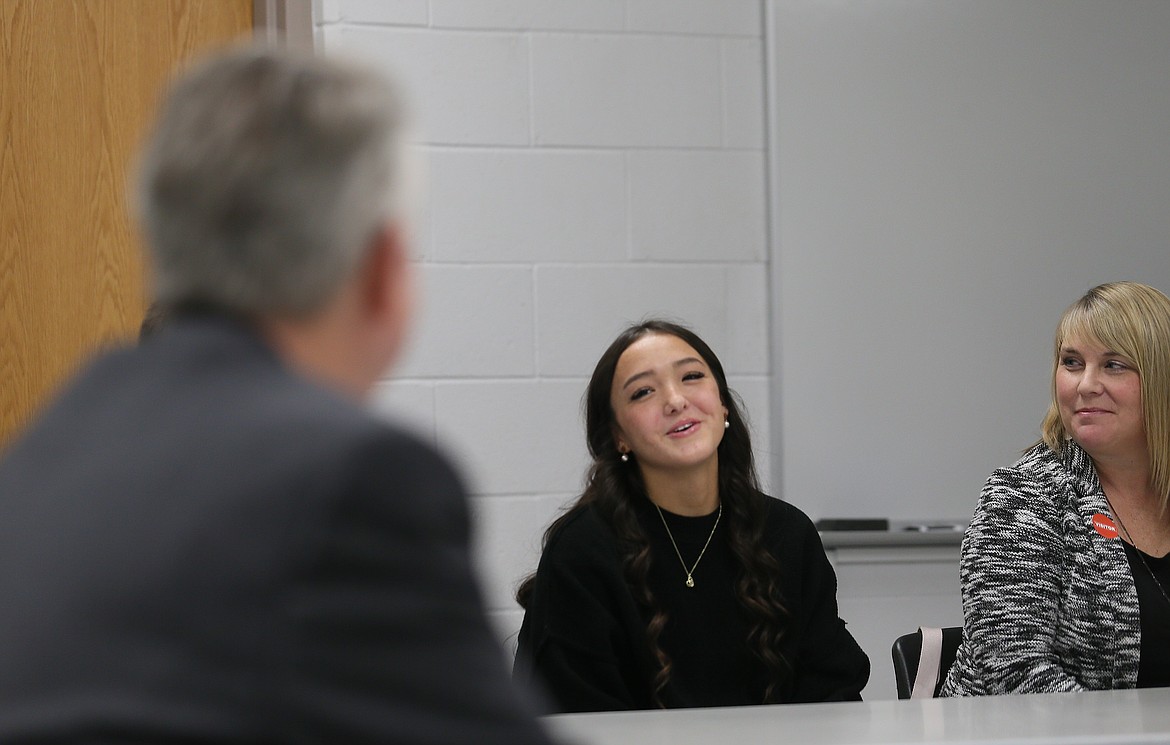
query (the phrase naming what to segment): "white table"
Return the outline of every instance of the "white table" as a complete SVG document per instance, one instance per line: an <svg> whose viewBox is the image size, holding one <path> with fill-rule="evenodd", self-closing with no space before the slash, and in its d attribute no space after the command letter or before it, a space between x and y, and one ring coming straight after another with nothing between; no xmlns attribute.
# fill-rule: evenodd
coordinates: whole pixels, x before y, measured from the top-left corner
<svg viewBox="0 0 1170 745"><path fill-rule="evenodd" d="M585 745L744 745L791 743L801 745L867 745L901 743L950 743L1012 745L1116 745L1136 743L1170 743L1170 688L1157 689L908 701L887 701L555 715L544 720L560 741Z"/></svg>

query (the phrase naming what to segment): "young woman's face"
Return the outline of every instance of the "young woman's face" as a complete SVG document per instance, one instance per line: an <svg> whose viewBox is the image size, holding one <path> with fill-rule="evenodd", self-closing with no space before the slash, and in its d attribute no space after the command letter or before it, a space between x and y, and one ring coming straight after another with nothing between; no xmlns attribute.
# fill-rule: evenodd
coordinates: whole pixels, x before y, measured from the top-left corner
<svg viewBox="0 0 1170 745"><path fill-rule="evenodd" d="M639 338L624 351L617 363L611 394L611 404L615 417L615 440L620 451L632 453L641 468L661 470L682 469L717 463L717 449L723 437L728 410L723 406L716 379L697 351L679 337L667 334L652 333Z"/></svg>
<svg viewBox="0 0 1170 745"><path fill-rule="evenodd" d="M1113 456L1132 457L1145 457L1147 446L1139 374L1131 361L1091 340L1079 337L1069 337L1062 346L1055 377L1057 403L1064 428L1094 459Z"/></svg>

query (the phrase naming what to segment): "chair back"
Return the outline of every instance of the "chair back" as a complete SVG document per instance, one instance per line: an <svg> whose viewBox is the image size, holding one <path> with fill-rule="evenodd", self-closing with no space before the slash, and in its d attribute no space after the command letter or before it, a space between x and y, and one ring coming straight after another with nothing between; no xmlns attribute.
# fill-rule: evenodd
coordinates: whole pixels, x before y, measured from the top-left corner
<svg viewBox="0 0 1170 745"><path fill-rule="evenodd" d="M962 641L962 627L935 628L921 627L918 631L898 637L894 642L891 650L897 691L899 699L936 697Z"/></svg>

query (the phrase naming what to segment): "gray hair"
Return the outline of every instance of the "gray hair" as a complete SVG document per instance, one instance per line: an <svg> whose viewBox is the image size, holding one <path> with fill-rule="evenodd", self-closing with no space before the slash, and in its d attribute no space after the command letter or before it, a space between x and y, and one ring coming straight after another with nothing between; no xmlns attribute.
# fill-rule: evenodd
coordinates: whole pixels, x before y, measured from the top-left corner
<svg viewBox="0 0 1170 745"><path fill-rule="evenodd" d="M387 221L399 216L404 198L405 120L399 93L389 81L374 72L323 59L249 47L209 59L179 81L164 102L156 128L143 154L137 201L153 259L155 301L166 307L194 305L240 315L309 316L325 305L360 264L372 237Z"/></svg>

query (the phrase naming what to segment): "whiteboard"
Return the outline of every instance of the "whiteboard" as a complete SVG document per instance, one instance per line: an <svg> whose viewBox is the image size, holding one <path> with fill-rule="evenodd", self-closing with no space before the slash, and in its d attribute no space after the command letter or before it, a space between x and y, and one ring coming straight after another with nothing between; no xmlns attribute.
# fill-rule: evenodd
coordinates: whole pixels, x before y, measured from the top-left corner
<svg viewBox="0 0 1170 745"><path fill-rule="evenodd" d="M1061 312L1091 286L1110 280L1133 279L1170 291L1170 2L1131 0L766 0L770 172L773 485L778 494L816 517L969 518L984 480L994 467L1009 464L1036 439L1049 397L1053 330Z"/></svg>

